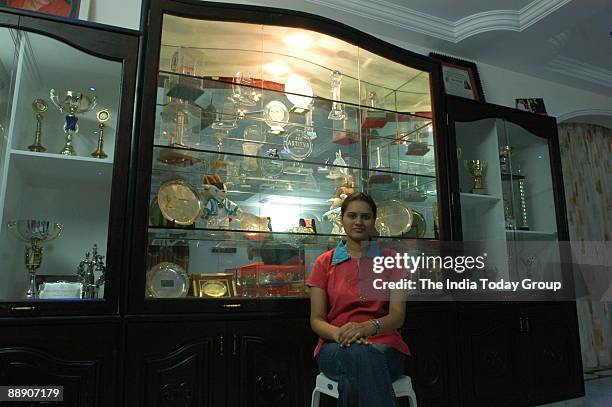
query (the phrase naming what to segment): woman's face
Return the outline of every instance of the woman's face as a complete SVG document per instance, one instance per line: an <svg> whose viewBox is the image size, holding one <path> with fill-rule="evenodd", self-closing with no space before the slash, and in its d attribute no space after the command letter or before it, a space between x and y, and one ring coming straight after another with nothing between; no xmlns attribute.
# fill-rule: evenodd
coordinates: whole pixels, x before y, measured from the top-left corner
<svg viewBox="0 0 612 407"><path fill-rule="evenodd" d="M363 241L368 240L374 231L375 220L373 214L371 206L367 202L361 201L351 201L348 205L342 219L342 225L348 237L354 241Z"/></svg>

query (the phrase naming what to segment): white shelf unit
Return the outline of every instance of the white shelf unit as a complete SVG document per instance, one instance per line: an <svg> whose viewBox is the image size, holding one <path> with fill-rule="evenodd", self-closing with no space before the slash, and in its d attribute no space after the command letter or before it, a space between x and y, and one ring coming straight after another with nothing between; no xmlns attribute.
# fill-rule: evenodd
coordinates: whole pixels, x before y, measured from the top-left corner
<svg viewBox="0 0 612 407"><path fill-rule="evenodd" d="M5 136L0 147L0 281L0 300L21 300L27 285L27 273L24 263L24 243L16 239L7 229L7 221L23 219L41 219L64 224L64 230L61 237L43 246L43 261L36 274L74 275L80 260L97 243L101 255L106 255L117 114L120 103L122 68L121 63L99 59L54 39L37 34L14 31L17 54L11 78L9 100L10 111ZM96 93L99 103L93 111L78 115L79 132L72 141L78 156L66 156L58 154L65 142L64 126L65 114L60 112L49 99L50 88ZM37 120L31 103L38 98L44 99L49 105L42 122L42 145L47 149L44 153L28 151L27 146L33 143ZM104 131L106 159L94 159L90 154L97 147L98 124L95 118L96 111L107 107L111 112L111 118Z"/></svg>

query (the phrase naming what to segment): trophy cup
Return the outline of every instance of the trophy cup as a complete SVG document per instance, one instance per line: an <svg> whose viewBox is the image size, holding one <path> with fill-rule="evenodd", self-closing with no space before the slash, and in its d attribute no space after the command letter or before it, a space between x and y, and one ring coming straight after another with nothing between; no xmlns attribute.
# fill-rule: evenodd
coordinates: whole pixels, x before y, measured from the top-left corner
<svg viewBox="0 0 612 407"><path fill-rule="evenodd" d="M50 91L50 97L52 101L60 111L66 114L66 122L64 129L66 136L66 142L59 154L75 156L76 152L72 144L73 138L79 131L78 120L75 114L89 112L97 105L97 98L95 95L72 91L63 91L52 89Z"/></svg>
<svg viewBox="0 0 612 407"><path fill-rule="evenodd" d="M98 111L96 115L97 119L99 123L98 128L99 126L99 135L97 147L95 151L90 155L93 157L102 159L107 158L107 154L103 151L104 137L104 129L106 125L105 123L111 119L111 112L107 109L103 109Z"/></svg>
<svg viewBox="0 0 612 407"><path fill-rule="evenodd" d="M486 190L485 186L484 177L487 168L487 164L486 160L464 160L464 163L471 175L474 183L471 193L478 194L486 194Z"/></svg>
<svg viewBox="0 0 612 407"><path fill-rule="evenodd" d="M339 121L344 120L346 116L343 105L339 103L340 97L340 91L342 80L342 75L340 71L333 71L330 75L331 82L332 96L332 107L328 116L329 120Z"/></svg>
<svg viewBox="0 0 612 407"><path fill-rule="evenodd" d="M38 292L36 284L36 270L41 266L43 250L42 245L59 237L63 229L63 225L43 220L19 220L15 221L9 221L7 225L10 231L20 240L27 243L25 251L25 264L29 274L29 285L26 294L26 299L34 299L38 298ZM53 225L53 231L50 230Z"/></svg>
<svg viewBox="0 0 612 407"><path fill-rule="evenodd" d="M28 147L29 150L35 152L43 152L47 149L41 145L41 131L43 115L48 109L47 103L42 99L37 99L32 103L32 107L36 114L37 126L36 130L35 135L34 143Z"/></svg>

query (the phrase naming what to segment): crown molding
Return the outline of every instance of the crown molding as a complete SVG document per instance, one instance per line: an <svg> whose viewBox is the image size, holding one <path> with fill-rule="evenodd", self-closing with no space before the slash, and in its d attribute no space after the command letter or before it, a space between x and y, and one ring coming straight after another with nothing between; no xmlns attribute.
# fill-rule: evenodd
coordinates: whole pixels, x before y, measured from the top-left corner
<svg viewBox="0 0 612 407"><path fill-rule="evenodd" d="M557 116L557 122L560 124L582 116L607 116L612 117L612 110L608 109L579 109L581 110L576 110L564 113L564 114Z"/></svg>
<svg viewBox="0 0 612 407"><path fill-rule="evenodd" d="M348 13L437 38L454 43L458 43L472 36L486 32L500 30L523 31L573 0L535 0L519 10L493 10L474 14L463 18L454 22L383 0L304 0L310 3L339 10Z"/></svg>
<svg viewBox="0 0 612 407"><path fill-rule="evenodd" d="M588 64L578 60L571 58L560 56L547 63L546 69L555 72L599 85L612 88L612 71Z"/></svg>

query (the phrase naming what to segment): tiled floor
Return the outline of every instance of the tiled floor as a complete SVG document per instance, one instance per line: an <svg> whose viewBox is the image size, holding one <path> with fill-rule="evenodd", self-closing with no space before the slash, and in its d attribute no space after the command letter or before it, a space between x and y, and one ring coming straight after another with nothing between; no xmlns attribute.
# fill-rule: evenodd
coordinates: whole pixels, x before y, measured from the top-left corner
<svg viewBox="0 0 612 407"><path fill-rule="evenodd" d="M586 381L585 384L586 397L584 399L584 407L612 407L612 377L604 377Z"/></svg>
<svg viewBox="0 0 612 407"><path fill-rule="evenodd" d="M583 398L569 400L548 404L539 407L612 407L612 377L601 377L594 379L585 381L585 397Z"/></svg>

